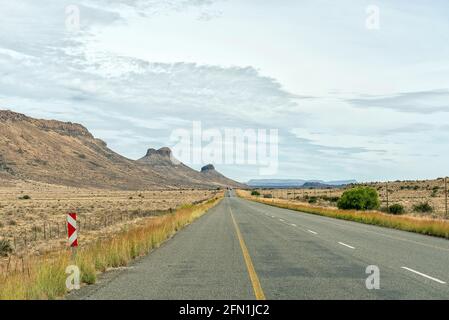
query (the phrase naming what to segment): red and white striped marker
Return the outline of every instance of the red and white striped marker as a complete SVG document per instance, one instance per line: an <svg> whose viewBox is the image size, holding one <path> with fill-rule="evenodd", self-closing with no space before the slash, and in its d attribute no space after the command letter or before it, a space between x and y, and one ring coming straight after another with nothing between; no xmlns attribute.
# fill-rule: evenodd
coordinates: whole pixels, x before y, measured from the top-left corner
<svg viewBox="0 0 449 320"><path fill-rule="evenodd" d="M77 235L77 217L76 213L68 213L67 216L67 227L68 233L69 245L72 247L76 247L78 246Z"/></svg>

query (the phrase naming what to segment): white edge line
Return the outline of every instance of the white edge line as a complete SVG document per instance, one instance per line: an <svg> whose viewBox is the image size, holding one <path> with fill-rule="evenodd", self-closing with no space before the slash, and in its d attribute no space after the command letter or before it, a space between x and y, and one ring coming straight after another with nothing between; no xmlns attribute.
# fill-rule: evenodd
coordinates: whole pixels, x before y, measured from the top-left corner
<svg viewBox="0 0 449 320"><path fill-rule="evenodd" d="M311 230L307 230L308 232L316 235L317 234L319 233L316 232Z"/></svg>
<svg viewBox="0 0 449 320"><path fill-rule="evenodd" d="M337 242L341 245L347 247L351 249L355 249L355 247L349 245L342 242Z"/></svg>
<svg viewBox="0 0 449 320"><path fill-rule="evenodd" d="M445 284L447 283L443 281L438 279L425 274L417 271L410 268L405 267L401 267L401 268L409 271L424 277L439 283L441 284Z"/></svg>

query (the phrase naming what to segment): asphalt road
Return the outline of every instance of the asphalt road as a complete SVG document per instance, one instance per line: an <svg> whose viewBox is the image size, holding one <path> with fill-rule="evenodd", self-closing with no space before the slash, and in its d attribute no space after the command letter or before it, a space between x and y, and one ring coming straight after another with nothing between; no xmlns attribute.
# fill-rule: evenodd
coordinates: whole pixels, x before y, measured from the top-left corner
<svg viewBox="0 0 449 320"><path fill-rule="evenodd" d="M95 285L83 288L68 298L72 299L275 299L449 299L449 241L400 231L328 218L269 206L244 200L229 194L221 203L200 219L181 231L155 251L123 270L109 273ZM378 267L380 288L368 290L366 280L371 274L365 273L368 266Z"/></svg>

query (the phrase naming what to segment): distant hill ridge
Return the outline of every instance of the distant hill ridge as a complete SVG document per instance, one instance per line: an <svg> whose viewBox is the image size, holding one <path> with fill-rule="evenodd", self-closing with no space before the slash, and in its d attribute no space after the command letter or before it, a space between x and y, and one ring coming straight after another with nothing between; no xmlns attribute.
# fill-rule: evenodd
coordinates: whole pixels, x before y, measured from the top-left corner
<svg viewBox="0 0 449 320"><path fill-rule="evenodd" d="M149 149L143 158L135 161L122 156L108 148L105 142L96 138L83 126L76 123L36 119L8 110L0 110L0 178L32 180L48 183L81 187L87 187L117 189L134 189L199 188L236 187L244 185L220 175L209 175L194 170L172 158L172 154L170 148Z"/></svg>
<svg viewBox="0 0 449 320"><path fill-rule="evenodd" d="M247 182L247 185L251 187L272 188L282 188L301 187L305 187L322 188L330 186L342 186L350 184L354 184L358 182L355 180L345 180L331 181L313 180L291 179L254 179Z"/></svg>

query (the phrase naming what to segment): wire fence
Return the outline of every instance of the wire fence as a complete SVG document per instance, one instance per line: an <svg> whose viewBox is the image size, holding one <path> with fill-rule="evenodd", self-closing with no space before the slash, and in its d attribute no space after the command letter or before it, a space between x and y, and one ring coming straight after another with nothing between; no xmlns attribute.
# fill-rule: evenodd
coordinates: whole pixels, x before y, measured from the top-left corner
<svg viewBox="0 0 449 320"><path fill-rule="evenodd" d="M11 246L12 251L0 261L0 276L7 276L14 273L29 273L31 260L30 250L38 244L58 240L66 240L68 235L66 216L65 214L54 221L47 221L36 223L31 227L22 227L20 230L7 232L0 235L0 241L4 241ZM110 227L124 224L135 221L138 219L159 216L173 213L177 209L170 208L162 210L135 210L128 212L108 213L100 214L78 214L77 219L77 230L78 236L94 231L104 230ZM212 196L189 203L193 205L202 203L216 197L214 193ZM0 259L2 253L0 251Z"/></svg>
<svg viewBox="0 0 449 320"><path fill-rule="evenodd" d="M403 204L408 213L414 213L414 206L422 204L430 204L433 210L423 213L436 217L449 219L448 184L448 178L440 178L431 185L421 182L391 182L379 183L375 185L366 185L376 188L380 200L382 204L381 208L389 208L394 204ZM349 186L339 187L316 188L312 187L284 188L273 189L271 188L257 188L260 195L265 198L280 199L291 201L307 202L314 204L335 207L342 193L347 189L354 186L350 185ZM319 202L324 199L324 203Z"/></svg>

